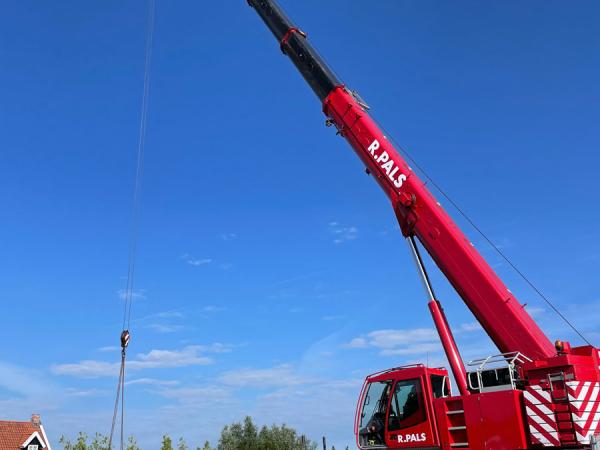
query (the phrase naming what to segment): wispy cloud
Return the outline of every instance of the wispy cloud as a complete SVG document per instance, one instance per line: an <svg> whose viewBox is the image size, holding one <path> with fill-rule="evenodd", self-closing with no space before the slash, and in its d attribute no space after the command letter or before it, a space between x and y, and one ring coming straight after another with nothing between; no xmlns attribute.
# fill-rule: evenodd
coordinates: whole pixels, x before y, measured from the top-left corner
<svg viewBox="0 0 600 450"><path fill-rule="evenodd" d="M377 330L355 338L343 347L354 349L366 349L371 348L379 350L380 356L387 356L416 354L425 352L438 351L440 347L438 333L432 328L417 328L413 329L391 329Z"/></svg>
<svg viewBox="0 0 600 450"><path fill-rule="evenodd" d="M154 314L153 317L158 318L176 318L180 319L185 317L185 315L180 311L172 310L174 311L169 311L161 312Z"/></svg>
<svg viewBox="0 0 600 450"><path fill-rule="evenodd" d="M210 357L206 356L207 353L223 353L230 352L234 346L218 343L206 346L200 345L191 345L178 350L164 350L154 349L147 353L141 353L127 363L129 371L139 371L147 369L173 368L190 366L214 364L214 360ZM112 376L117 376L120 364L116 362L112 362L93 360L84 360L77 363L55 364L51 366L51 370L54 374L61 375L67 375L84 378L94 378Z"/></svg>
<svg viewBox="0 0 600 450"><path fill-rule="evenodd" d="M147 298L146 295L146 291L143 289L139 289L137 290L132 290L130 295L133 300L143 300ZM128 294L126 289L121 289L117 292L120 299L125 300L128 298Z"/></svg>
<svg viewBox="0 0 600 450"><path fill-rule="evenodd" d="M467 333L479 331L483 329L480 323L478 322L469 322L467 323L463 323L458 326L458 332Z"/></svg>
<svg viewBox="0 0 600 450"><path fill-rule="evenodd" d="M229 402L233 400L233 392L232 390L222 386L186 386L188 387L166 388L158 391L158 394L165 398L175 400L183 404L191 404L197 407L200 405L212 405L213 407L216 405L221 405L225 402Z"/></svg>
<svg viewBox="0 0 600 450"><path fill-rule="evenodd" d="M340 315L327 315L320 318L324 321L333 321L338 320L344 318L344 316Z"/></svg>
<svg viewBox="0 0 600 450"><path fill-rule="evenodd" d="M105 353L114 352L120 351L120 347L116 346L106 346L98 348L98 351L101 352Z"/></svg>
<svg viewBox="0 0 600 450"><path fill-rule="evenodd" d="M126 382L125 384L129 386L130 385L140 385L161 386L175 386L180 384L180 381L176 380L163 380L151 378L137 378Z"/></svg>
<svg viewBox="0 0 600 450"><path fill-rule="evenodd" d="M170 324L156 323L152 323L145 326L145 328L149 329L158 333L164 334L173 333L180 331L184 329L183 325Z"/></svg>
<svg viewBox="0 0 600 450"><path fill-rule="evenodd" d="M186 254L182 255L181 258L183 260L188 264L194 266L202 266L207 265L213 262L214 261L210 258L198 258L193 256L186 253Z"/></svg>
<svg viewBox="0 0 600 450"><path fill-rule="evenodd" d="M225 241L229 241L234 240L238 238L238 235L235 233L221 233L220 236L221 239Z"/></svg>
<svg viewBox="0 0 600 450"><path fill-rule="evenodd" d="M345 242L357 239L358 235L358 231L357 227L353 226L347 226L343 225L336 221L333 221L328 224L329 231L333 238L333 242L337 244L341 244Z"/></svg>
<svg viewBox="0 0 600 450"><path fill-rule="evenodd" d="M95 397L105 396L112 393L109 390L93 388L89 389L67 388L65 392L67 396L74 397L82 398Z"/></svg>
<svg viewBox="0 0 600 450"><path fill-rule="evenodd" d="M143 327L162 334L170 333L174 333L185 329L184 325L175 322L181 321L186 316L179 310L170 310L151 314L136 321L143 323Z"/></svg>
<svg viewBox="0 0 600 450"><path fill-rule="evenodd" d="M531 306L527 306L526 309L530 316L535 317L537 317L545 313L546 309L542 307L538 307L534 306L530 307Z"/></svg>
<svg viewBox="0 0 600 450"><path fill-rule="evenodd" d="M57 387L51 384L40 375L39 371L0 361L0 389L11 393L16 394L20 397L31 398L39 397L40 401L44 400L48 397L54 397L57 392Z"/></svg>
<svg viewBox="0 0 600 450"><path fill-rule="evenodd" d="M226 372L220 376L219 381L224 384L235 387L255 387L262 388L294 386L302 385L311 382L311 378L300 375L295 372L292 364L284 364L275 367L263 369L243 369Z"/></svg>
<svg viewBox="0 0 600 450"><path fill-rule="evenodd" d="M226 310L226 308L214 305L208 305L202 308L202 312L207 313L212 313L221 312Z"/></svg>

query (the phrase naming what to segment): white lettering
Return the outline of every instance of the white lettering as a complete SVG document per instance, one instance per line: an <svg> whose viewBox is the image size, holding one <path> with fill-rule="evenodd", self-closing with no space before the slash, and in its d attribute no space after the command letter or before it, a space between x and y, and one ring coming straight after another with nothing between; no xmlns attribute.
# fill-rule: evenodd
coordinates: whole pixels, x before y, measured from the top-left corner
<svg viewBox="0 0 600 450"><path fill-rule="evenodd" d="M382 162L387 162L389 159L389 154L385 151L383 151L379 157L375 160L379 163Z"/></svg>
<svg viewBox="0 0 600 450"><path fill-rule="evenodd" d="M374 140L368 148L368 149L371 154L371 155L375 156L375 151L379 149L380 148L380 144L378 140Z"/></svg>
<svg viewBox="0 0 600 450"><path fill-rule="evenodd" d="M400 188L402 187L403 183L407 179L406 175L402 174L397 177L399 178L394 181L394 183L395 187Z"/></svg>
<svg viewBox="0 0 600 450"><path fill-rule="evenodd" d="M390 158L390 154L383 149L380 155L375 152L380 149L382 144L376 139L369 145L367 149L375 161L386 173L388 177L393 183L396 188L401 188L407 179L406 175L401 173L396 177L396 173L400 171L394 159Z"/></svg>
<svg viewBox="0 0 600 450"><path fill-rule="evenodd" d="M424 442L428 439L426 433L411 433L413 434L399 435L397 437L398 443L423 442Z"/></svg>
<svg viewBox="0 0 600 450"><path fill-rule="evenodd" d="M392 160L389 161L384 164L380 166L384 169L389 176L390 172L394 165L394 161Z"/></svg>

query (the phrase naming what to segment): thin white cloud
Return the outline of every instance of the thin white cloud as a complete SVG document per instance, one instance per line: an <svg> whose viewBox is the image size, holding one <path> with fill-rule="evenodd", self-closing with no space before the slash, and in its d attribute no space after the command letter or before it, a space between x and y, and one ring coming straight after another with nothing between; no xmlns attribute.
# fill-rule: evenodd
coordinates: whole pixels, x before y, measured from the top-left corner
<svg viewBox="0 0 600 450"><path fill-rule="evenodd" d="M219 381L224 384L235 387L250 387L265 388L293 386L302 385L311 382L310 378L297 374L294 370L293 366L289 364L285 364L274 367L263 369L243 369L226 372L220 376Z"/></svg>
<svg viewBox="0 0 600 450"><path fill-rule="evenodd" d="M348 344L344 345L345 348L360 349L367 348L369 345L367 339L363 337L356 337L351 340Z"/></svg>
<svg viewBox="0 0 600 450"><path fill-rule="evenodd" d="M381 356L391 356L410 355L440 351L441 349L438 335L434 328L417 328L413 329L392 329L376 330L364 335L356 337L342 347L353 349L374 349L378 350Z"/></svg>
<svg viewBox="0 0 600 450"><path fill-rule="evenodd" d="M153 317L160 318L183 318L186 316L180 311L167 311L163 312L160 312L153 315Z"/></svg>
<svg viewBox="0 0 600 450"><path fill-rule="evenodd" d="M208 305L204 307L203 306L202 311L206 313L210 313L221 312L225 310L225 308L214 305Z"/></svg>
<svg viewBox="0 0 600 450"><path fill-rule="evenodd" d="M350 241L357 239L358 235L358 228L354 226L347 226L343 225L335 221L333 221L328 224L329 231L333 238L333 242L337 244L341 244L345 242Z"/></svg>
<svg viewBox="0 0 600 450"><path fill-rule="evenodd" d="M199 258L192 256L188 254L185 254L180 257L188 264L194 266L202 266L207 265L213 262L214 261L210 258Z"/></svg>
<svg viewBox="0 0 600 450"><path fill-rule="evenodd" d="M458 328L458 332L463 332L467 333L472 332L479 331L483 329L480 323L478 322L467 322L469 323L464 323L460 324Z"/></svg>
<svg viewBox="0 0 600 450"><path fill-rule="evenodd" d="M396 356L417 355L421 354L434 353L442 351L441 343L429 342L427 343L414 344L407 347L398 348L390 349L385 349L381 350L380 355L383 356Z"/></svg>
<svg viewBox="0 0 600 450"><path fill-rule="evenodd" d="M542 307L531 307L527 306L526 309L530 316L535 317L537 317L545 313L546 309Z"/></svg>
<svg viewBox="0 0 600 450"><path fill-rule="evenodd" d="M53 374L60 375L68 375L85 378L94 378L108 376L116 376L119 371L119 363L111 363L103 361L91 360L83 360L77 363L61 364L55 364L50 367Z"/></svg>
<svg viewBox="0 0 600 450"><path fill-rule="evenodd" d="M147 328L161 334L174 333L180 331L185 327L181 325L168 324L156 323L151 323L153 324L149 324L144 328Z"/></svg>
<svg viewBox="0 0 600 450"><path fill-rule="evenodd" d="M344 316L340 315L326 315L328 316L323 316L321 319L324 321L333 321L338 320L344 318Z"/></svg>
<svg viewBox="0 0 600 450"><path fill-rule="evenodd" d="M233 397L233 391L232 390L222 386L187 386L189 387L166 388L158 391L158 394L165 398L175 400L183 404L191 404L195 406L202 405L213 404L211 405L220 404L223 402L231 401Z"/></svg>
<svg viewBox="0 0 600 450"><path fill-rule="evenodd" d="M226 344L217 343L207 346L197 345L187 346L179 350L162 350L154 349L147 353L141 353L136 355L135 359L128 361L127 366L129 371L139 371L147 369L172 368L202 365L208 365L214 362L212 358L205 356L206 353L223 353L230 352L233 347ZM84 360L76 363L60 364L55 364L51 366L51 370L54 374L61 375L67 375L84 378L94 378L118 375L120 363L92 360Z"/></svg>
<svg viewBox="0 0 600 450"><path fill-rule="evenodd" d="M234 240L238 238L238 235L235 233L221 233L220 238L225 241L229 241Z"/></svg>
<svg viewBox="0 0 600 450"><path fill-rule="evenodd" d="M120 347L116 346L105 346L98 348L99 353L100 352L106 353L111 352L115 352L120 351Z"/></svg>
<svg viewBox="0 0 600 450"><path fill-rule="evenodd" d="M93 397L105 396L113 393L107 390L94 388L89 389L67 388L66 395L72 397L84 398Z"/></svg>
<svg viewBox="0 0 600 450"><path fill-rule="evenodd" d="M132 290L130 294L131 298L134 300L144 300L147 298L146 295L146 291L143 289L140 289L136 290ZM126 289L120 289L117 293L120 299L125 300L128 298L128 293Z"/></svg>
<svg viewBox="0 0 600 450"><path fill-rule="evenodd" d="M378 348L395 348L399 346L425 342L435 341L439 339L436 331L432 328L416 328L414 329L402 329L398 330L392 329L378 330L371 332L367 335L369 341L369 345Z"/></svg>
<svg viewBox="0 0 600 450"><path fill-rule="evenodd" d="M125 384L129 386L130 385L140 385L161 386L175 386L180 384L180 381L176 380L163 380L151 378L138 378L126 382Z"/></svg>

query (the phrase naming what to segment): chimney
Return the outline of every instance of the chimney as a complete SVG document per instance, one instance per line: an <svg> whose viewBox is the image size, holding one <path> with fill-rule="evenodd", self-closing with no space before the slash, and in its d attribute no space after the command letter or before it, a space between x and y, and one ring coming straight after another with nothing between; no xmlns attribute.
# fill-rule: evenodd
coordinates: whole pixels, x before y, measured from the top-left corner
<svg viewBox="0 0 600 450"><path fill-rule="evenodd" d="M40 426L41 424L41 416L38 414L32 414L31 419L31 423L35 426Z"/></svg>

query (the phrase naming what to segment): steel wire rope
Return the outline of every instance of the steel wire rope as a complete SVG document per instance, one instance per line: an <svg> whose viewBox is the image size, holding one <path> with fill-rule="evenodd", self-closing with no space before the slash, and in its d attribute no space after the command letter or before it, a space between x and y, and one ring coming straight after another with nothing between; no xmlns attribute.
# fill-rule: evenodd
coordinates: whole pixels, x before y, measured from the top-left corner
<svg viewBox="0 0 600 450"><path fill-rule="evenodd" d="M592 345L590 342L560 310L553 303L512 261L484 232L475 222L442 188L415 159L408 150L397 141L376 119L371 116L386 136L411 162L435 188L458 212L473 228L498 254L526 283L578 336L586 343Z"/></svg>
<svg viewBox="0 0 600 450"><path fill-rule="evenodd" d="M109 440L109 450L112 450L112 446L119 409L119 399L121 408L120 423L120 450L124 450L125 444L124 436L125 404L124 400L126 352L130 337L129 331L131 320L131 314L134 295L134 284L139 228L139 218L142 178L147 125L149 92L150 88L150 78L155 22L155 0L148 0L148 12L146 34L145 39L146 43L145 48L144 75L137 153L135 177L132 204L132 214L130 227L128 261L126 288L124 294L124 307L121 340L121 360L120 369Z"/></svg>

